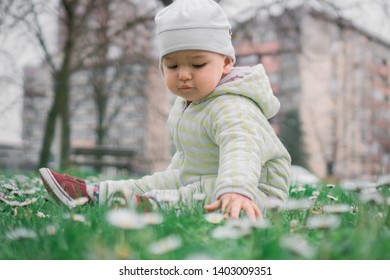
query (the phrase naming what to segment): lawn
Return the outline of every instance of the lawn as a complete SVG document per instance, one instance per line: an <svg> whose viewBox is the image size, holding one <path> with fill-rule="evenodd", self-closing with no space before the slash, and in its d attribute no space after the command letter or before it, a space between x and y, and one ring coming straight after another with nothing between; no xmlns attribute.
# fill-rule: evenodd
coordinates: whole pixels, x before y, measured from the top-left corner
<svg viewBox="0 0 390 280"><path fill-rule="evenodd" d="M143 260L158 259L168 260L185 259L269 259L273 260L328 259L357 259L361 260L380 259L390 259L390 193L389 186L379 186L355 183L340 185L327 184L291 186L289 203L280 205L271 200L267 206L266 221L251 223L244 217L238 220L221 220L219 213L208 215L203 209L203 202L201 196L191 208L181 205L163 210L157 210L147 214L141 211L135 212L128 209L101 207L94 205L83 205L70 210L55 203L47 194L37 174L29 175L0 175L0 259L5 260L37 259L42 260L61 259L139 259ZM95 177L89 177L90 181L99 180Z"/></svg>

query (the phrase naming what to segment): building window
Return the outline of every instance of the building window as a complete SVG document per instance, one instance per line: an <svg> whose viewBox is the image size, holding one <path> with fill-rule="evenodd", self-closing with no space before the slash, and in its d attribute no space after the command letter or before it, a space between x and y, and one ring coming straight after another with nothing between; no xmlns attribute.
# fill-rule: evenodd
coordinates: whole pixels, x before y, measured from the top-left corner
<svg viewBox="0 0 390 280"><path fill-rule="evenodd" d="M260 61L260 56L257 54L254 54L250 55L237 57L237 65L244 66L252 66L258 64Z"/></svg>

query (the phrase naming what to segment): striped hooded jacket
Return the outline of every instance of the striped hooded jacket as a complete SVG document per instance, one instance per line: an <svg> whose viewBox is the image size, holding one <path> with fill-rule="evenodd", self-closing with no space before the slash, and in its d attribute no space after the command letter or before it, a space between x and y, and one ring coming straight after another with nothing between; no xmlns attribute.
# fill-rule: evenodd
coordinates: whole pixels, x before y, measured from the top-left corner
<svg viewBox="0 0 390 280"><path fill-rule="evenodd" d="M290 156L276 135L268 120L278 112L280 106L279 102L272 92L269 80L262 65L251 67L236 67L228 76L221 80L215 91L202 100L193 102L187 106L187 101L180 97L177 98L168 118L168 125L177 150L172 159L168 169L135 181L137 189L148 191L155 189L178 189L181 193L196 192L206 192L206 202L213 201L224 193L232 192L244 195L256 202L260 209L264 209L264 202L268 196L273 196L283 201L287 200L289 184Z"/></svg>

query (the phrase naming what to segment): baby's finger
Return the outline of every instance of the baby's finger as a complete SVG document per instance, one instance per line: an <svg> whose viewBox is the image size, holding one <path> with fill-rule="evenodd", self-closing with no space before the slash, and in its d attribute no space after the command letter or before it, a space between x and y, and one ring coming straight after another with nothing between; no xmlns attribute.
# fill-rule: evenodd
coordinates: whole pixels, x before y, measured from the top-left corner
<svg viewBox="0 0 390 280"><path fill-rule="evenodd" d="M255 222L256 220L256 211L251 202L247 203L244 203L242 209L244 210L250 221Z"/></svg>
<svg viewBox="0 0 390 280"><path fill-rule="evenodd" d="M223 213L228 216L231 211L231 197L229 196L222 198L222 203L221 207L222 213Z"/></svg>
<svg viewBox="0 0 390 280"><path fill-rule="evenodd" d="M253 208L256 218L257 216L260 220L264 219L264 218L261 211L260 210L256 204L252 202L253 206Z"/></svg>
<svg viewBox="0 0 390 280"><path fill-rule="evenodd" d="M221 202L220 200L216 200L216 201L210 204L204 206L204 209L209 212L211 212L221 208Z"/></svg>
<svg viewBox="0 0 390 280"><path fill-rule="evenodd" d="M233 202L231 207L230 216L231 218L235 219L239 218L242 207L242 201L238 200L237 200Z"/></svg>

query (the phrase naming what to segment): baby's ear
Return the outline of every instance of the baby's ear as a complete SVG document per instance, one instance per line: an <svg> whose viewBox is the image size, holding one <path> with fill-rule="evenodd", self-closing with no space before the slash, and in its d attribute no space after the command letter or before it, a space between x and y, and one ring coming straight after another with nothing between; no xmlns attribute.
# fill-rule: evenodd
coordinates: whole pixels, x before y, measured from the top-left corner
<svg viewBox="0 0 390 280"><path fill-rule="evenodd" d="M228 73L229 75L232 70L233 64L233 60L228 56L226 56L224 62L223 74L227 75Z"/></svg>

